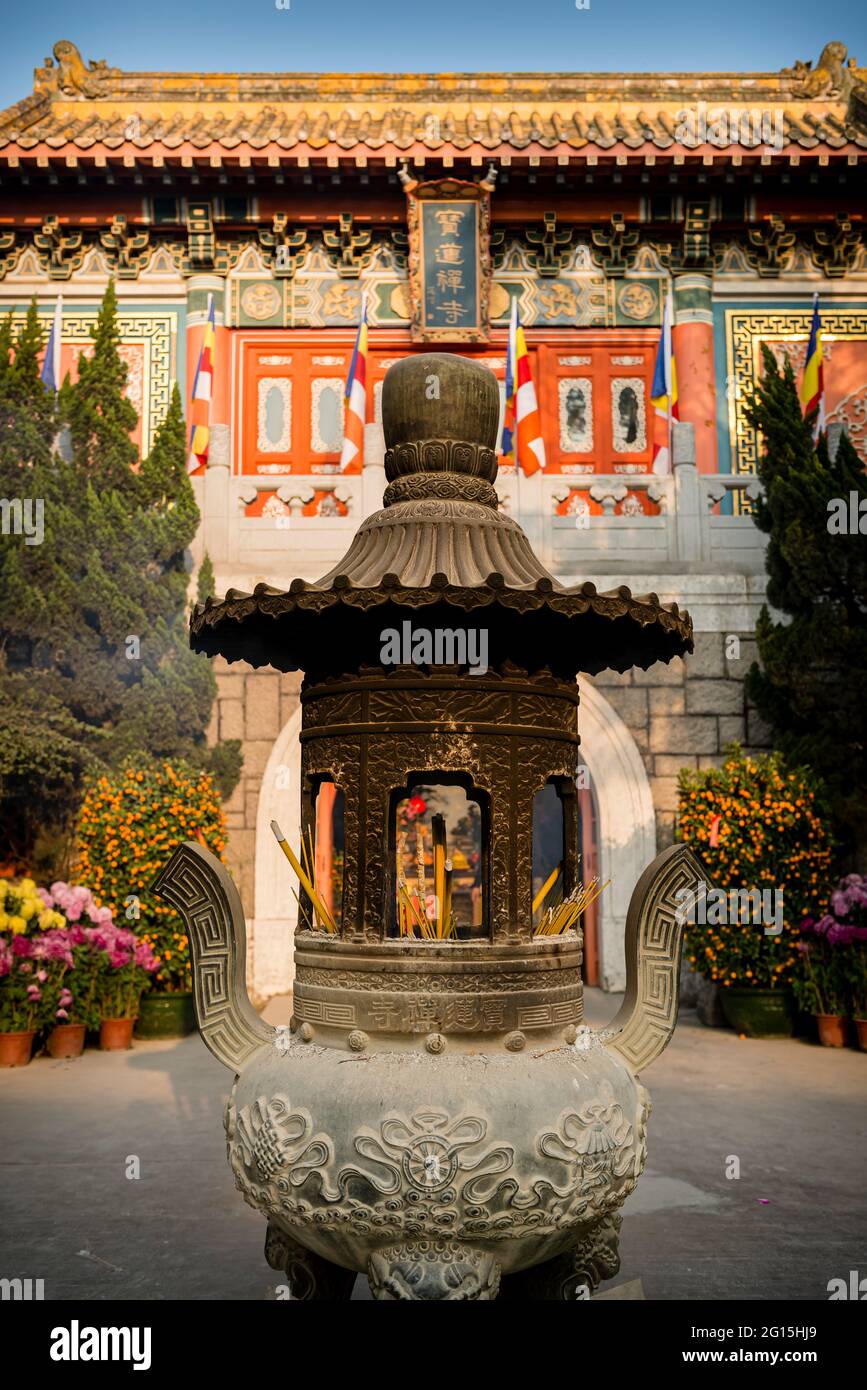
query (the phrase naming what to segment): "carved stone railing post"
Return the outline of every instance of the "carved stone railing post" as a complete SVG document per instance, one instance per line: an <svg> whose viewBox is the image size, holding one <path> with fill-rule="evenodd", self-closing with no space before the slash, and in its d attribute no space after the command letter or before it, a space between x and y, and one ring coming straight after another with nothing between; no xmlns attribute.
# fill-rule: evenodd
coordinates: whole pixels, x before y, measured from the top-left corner
<svg viewBox="0 0 867 1390"><path fill-rule="evenodd" d="M289 518L301 518L304 513L304 507L313 502L316 495L314 488L308 484L294 480L279 487L276 492L277 499L288 508Z"/></svg>
<svg viewBox="0 0 867 1390"><path fill-rule="evenodd" d="M704 554L703 520L698 476L695 459L694 427L691 423L675 421L672 426L672 458L675 483L676 558L683 561L699 561Z"/></svg>
<svg viewBox="0 0 867 1390"><path fill-rule="evenodd" d="M382 427L379 423L371 423L364 426L364 463L362 475L362 488L361 509L364 518L381 509L383 494L387 484L384 465L385 446Z"/></svg>
<svg viewBox="0 0 867 1390"><path fill-rule="evenodd" d="M203 478L203 497L201 503L207 552L214 564L221 565L229 561L230 537L230 430L227 424L213 424L211 428L209 447L208 466Z"/></svg>
<svg viewBox="0 0 867 1390"><path fill-rule="evenodd" d="M594 483L590 488L590 497L601 505L603 516L614 517L617 505L627 497L628 489L625 483L614 480L608 480L604 482Z"/></svg>
<svg viewBox="0 0 867 1390"><path fill-rule="evenodd" d="M520 477L516 476L516 492L519 510L514 513L515 518L523 528L533 548L541 553L542 559L546 558L546 538L544 532L548 529L545 525L544 518L543 484L544 473L540 470L528 478L519 469Z"/></svg>

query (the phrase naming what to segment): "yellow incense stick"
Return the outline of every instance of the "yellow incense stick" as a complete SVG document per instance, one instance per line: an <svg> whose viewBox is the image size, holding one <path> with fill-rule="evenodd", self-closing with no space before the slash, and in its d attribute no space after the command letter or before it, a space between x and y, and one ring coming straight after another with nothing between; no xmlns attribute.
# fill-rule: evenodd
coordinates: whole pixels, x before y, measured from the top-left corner
<svg viewBox="0 0 867 1390"><path fill-rule="evenodd" d="M315 887L319 892L319 886L316 881L315 862L315 852L312 828L308 826L307 834L308 840L308 849L307 858L308 874Z"/></svg>
<svg viewBox="0 0 867 1390"><path fill-rule="evenodd" d="M299 911L299 915L304 922L306 927L312 930L314 929L313 923L310 916L309 905L302 902L298 893L293 889L291 889L292 894L296 901Z"/></svg>
<svg viewBox="0 0 867 1390"><path fill-rule="evenodd" d="M427 895L426 871L425 866L424 825L417 819L416 824L416 855L418 892L422 905Z"/></svg>
<svg viewBox="0 0 867 1390"><path fill-rule="evenodd" d="M554 869L533 899L532 908L534 914L544 902L549 892L553 886L561 870L561 866L559 863Z"/></svg>
<svg viewBox="0 0 867 1390"><path fill-rule="evenodd" d="M446 934L452 934L450 931L453 885L453 871L450 860L446 859L444 871L443 910L443 920L445 924Z"/></svg>
<svg viewBox="0 0 867 1390"><path fill-rule="evenodd" d="M535 930L535 935L558 935L572 929L586 910L600 895L609 884L610 880L600 886L598 878L594 877L588 885L582 885L571 893L567 899L548 909L544 917Z"/></svg>
<svg viewBox="0 0 867 1390"><path fill-rule="evenodd" d="M327 931L333 933L336 929L333 919L318 894L315 887L306 871L293 852L276 821L271 821L271 827L277 841L305 890L312 904L317 917ZM302 854L304 854L303 838L302 840Z"/></svg>
<svg viewBox="0 0 867 1390"><path fill-rule="evenodd" d="M400 889L407 914L410 923L419 928L420 935L428 937L432 934L428 923L423 911L419 911L410 894L405 884L401 884Z"/></svg>

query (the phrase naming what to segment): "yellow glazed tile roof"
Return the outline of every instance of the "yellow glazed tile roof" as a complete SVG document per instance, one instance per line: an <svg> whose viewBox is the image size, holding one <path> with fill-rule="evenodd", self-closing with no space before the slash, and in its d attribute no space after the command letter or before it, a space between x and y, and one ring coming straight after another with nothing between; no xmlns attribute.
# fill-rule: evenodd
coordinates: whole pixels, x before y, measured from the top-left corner
<svg viewBox="0 0 867 1390"><path fill-rule="evenodd" d="M774 131L774 148L864 148L867 144L867 73L849 59L844 44L827 44L816 67L801 62L779 73L659 74L517 73L509 74L229 74L123 73L102 63L85 65L74 45L62 40L35 75L33 94L0 114L0 150L13 146L22 153L123 148L148 160L154 153L204 149L363 152L422 150L490 155L511 150L554 154L618 148L623 151L760 148Z"/></svg>

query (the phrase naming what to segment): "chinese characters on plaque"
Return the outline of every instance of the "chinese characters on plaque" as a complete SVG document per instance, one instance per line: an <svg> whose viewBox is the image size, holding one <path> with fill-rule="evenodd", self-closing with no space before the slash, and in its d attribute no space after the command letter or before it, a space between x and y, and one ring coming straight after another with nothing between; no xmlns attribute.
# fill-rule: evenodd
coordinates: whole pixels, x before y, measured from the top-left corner
<svg viewBox="0 0 867 1390"><path fill-rule="evenodd" d="M488 336L488 309L490 282L489 245L489 216L490 186L487 182L471 183L453 180L426 183L405 183L408 200L408 220L410 239L410 288L412 304L412 334L415 341L484 341Z"/></svg>
<svg viewBox="0 0 867 1390"><path fill-rule="evenodd" d="M449 203L427 202L421 206L421 241L424 294L422 321L424 329L451 329L476 326L478 321L478 205L474 203Z"/></svg>

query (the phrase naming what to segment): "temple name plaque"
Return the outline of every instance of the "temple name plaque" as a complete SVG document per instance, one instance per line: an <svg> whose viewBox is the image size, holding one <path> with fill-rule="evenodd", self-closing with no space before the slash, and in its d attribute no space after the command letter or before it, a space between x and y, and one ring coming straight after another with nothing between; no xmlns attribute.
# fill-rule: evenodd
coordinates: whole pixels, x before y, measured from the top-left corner
<svg viewBox="0 0 867 1390"><path fill-rule="evenodd" d="M488 336L490 274L489 251L489 212L490 188L484 183L474 183L448 179L429 183L406 183L410 253L409 266L412 337L417 342L484 342Z"/></svg>

